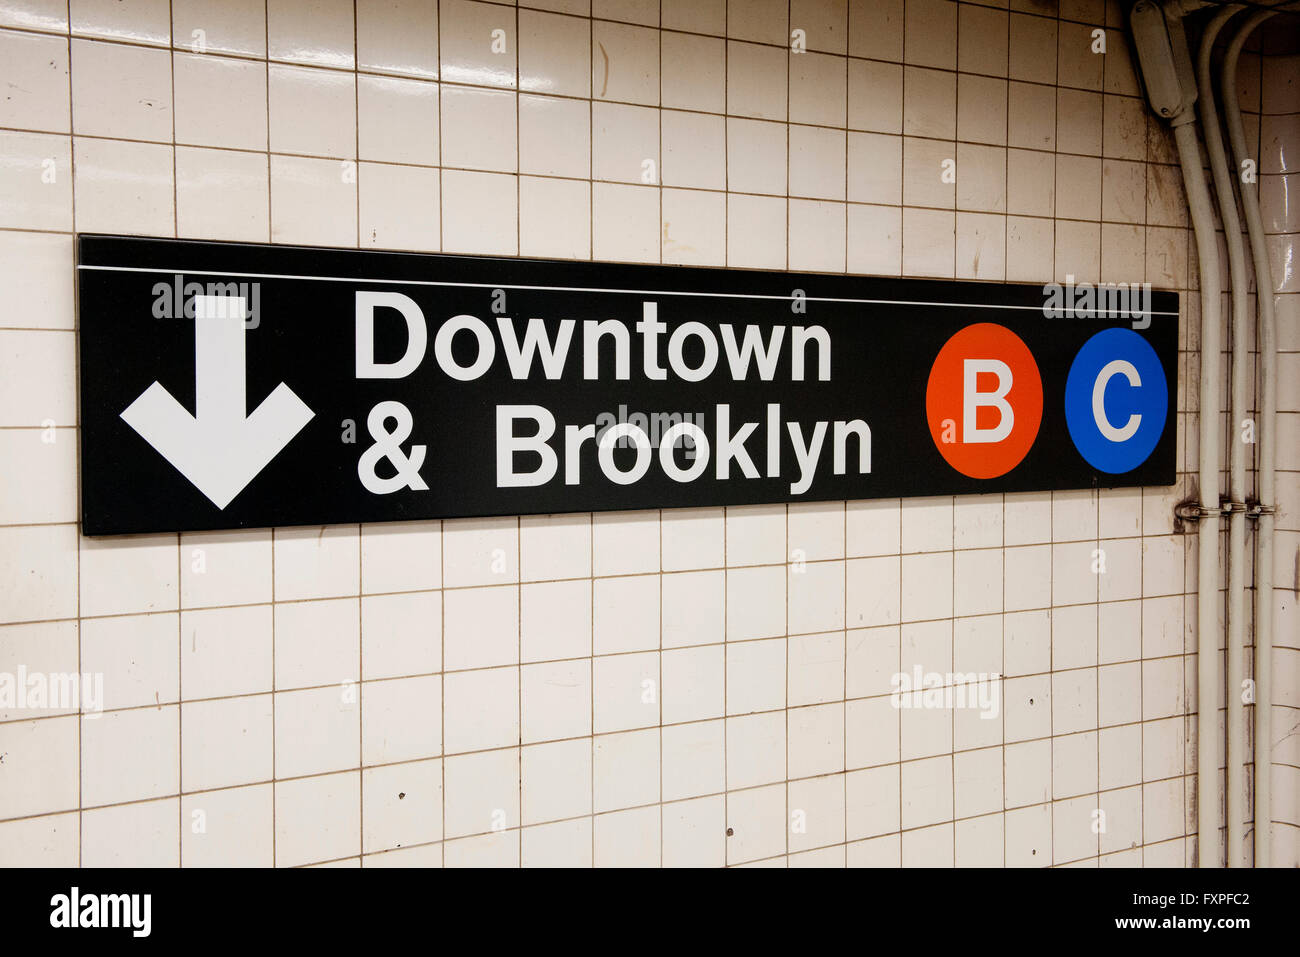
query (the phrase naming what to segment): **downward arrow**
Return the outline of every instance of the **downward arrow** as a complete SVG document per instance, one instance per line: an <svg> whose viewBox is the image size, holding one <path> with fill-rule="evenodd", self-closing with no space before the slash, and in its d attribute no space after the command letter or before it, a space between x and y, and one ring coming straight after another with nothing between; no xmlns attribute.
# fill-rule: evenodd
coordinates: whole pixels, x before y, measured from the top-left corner
<svg viewBox="0 0 1300 957"><path fill-rule="evenodd" d="M282 381L251 415L246 414L245 305L244 298L195 295L196 415L192 415L156 380L120 416L220 509L224 509L315 415Z"/></svg>

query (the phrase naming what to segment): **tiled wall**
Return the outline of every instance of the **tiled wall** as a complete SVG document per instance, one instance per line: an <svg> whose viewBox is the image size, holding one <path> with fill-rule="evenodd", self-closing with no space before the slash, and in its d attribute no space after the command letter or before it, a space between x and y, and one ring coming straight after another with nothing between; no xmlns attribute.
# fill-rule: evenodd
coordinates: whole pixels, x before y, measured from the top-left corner
<svg viewBox="0 0 1300 957"><path fill-rule="evenodd" d="M538 0L517 7L471 0L0 1L0 599L0 669L103 674L104 714L0 711L0 864L333 864L1180 865L1194 861L1195 539L1173 534L1172 515L1195 473L1196 309L1185 204L1170 138L1146 113L1125 43L1120 5L1099 0L908 1ZM73 231L1013 281L1145 281L1184 292L1177 487L1029 494L88 539L78 535ZM1293 274L1283 302L1280 481L1278 739L1300 719L1293 558L1297 544L1300 317ZM890 677L922 670L1005 673L1000 714L892 707ZM1300 860L1300 734L1277 747L1278 864ZM1296 59L1264 57L1264 113L1295 110ZM1252 129L1259 130L1261 56L1243 58ZM1293 113L1262 121L1293 162L1299 134ZM1266 200L1283 173L1265 150ZM808 51L790 52L791 31L803 30Z"/></svg>
<svg viewBox="0 0 1300 957"><path fill-rule="evenodd" d="M1300 591L1300 276L1296 270L1300 260L1300 60L1300 31L1294 18L1270 21L1265 28L1259 87L1243 83L1242 108L1260 112L1260 198L1274 284L1278 331L1278 465L1277 482L1279 514L1274 566L1275 592L1273 767L1274 865L1300 866L1300 725L1300 613L1296 610ZM1254 117L1246 115L1248 130Z"/></svg>

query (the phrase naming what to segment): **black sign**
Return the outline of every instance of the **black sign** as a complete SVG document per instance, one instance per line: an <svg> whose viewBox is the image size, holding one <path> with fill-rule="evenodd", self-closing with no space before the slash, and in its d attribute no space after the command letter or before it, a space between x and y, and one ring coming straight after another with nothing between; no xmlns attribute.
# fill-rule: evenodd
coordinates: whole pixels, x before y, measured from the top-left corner
<svg viewBox="0 0 1300 957"><path fill-rule="evenodd" d="M1177 296L1143 286L1017 285L417 254L82 235L78 239L83 531L100 534L1122 486L1168 485L1175 481Z"/></svg>

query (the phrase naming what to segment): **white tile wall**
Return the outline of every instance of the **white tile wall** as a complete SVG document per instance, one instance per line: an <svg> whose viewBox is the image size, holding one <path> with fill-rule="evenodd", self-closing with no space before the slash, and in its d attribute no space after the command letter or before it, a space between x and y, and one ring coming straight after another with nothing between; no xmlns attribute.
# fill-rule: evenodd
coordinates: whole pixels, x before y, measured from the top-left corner
<svg viewBox="0 0 1300 957"><path fill-rule="evenodd" d="M1296 91L1300 83L1300 62L1292 31L1281 30L1267 39L1258 74L1249 73L1247 93L1260 110L1260 194L1267 242L1270 248L1278 327L1278 439L1277 484L1279 496L1274 568L1285 570L1275 580L1275 641L1272 662L1275 687L1272 740L1275 863L1294 863L1300 856L1300 800L1296 790L1300 785L1300 752L1283 729L1295 726L1300 714L1300 628L1297 624L1297 597L1290 574L1300 566L1299 504L1300 441L1300 397L1294 376L1300 368L1300 289L1293 265L1300 239L1294 201L1287 198L1287 183L1295 184L1300 147Z"/></svg>
<svg viewBox="0 0 1300 957"><path fill-rule="evenodd" d="M1038 866L1181 865L1194 860L1194 542L1172 534L1172 511L1195 468L1196 389L1180 390L1180 482L1172 489L1050 493L84 539L77 529L73 231L1033 282L1065 278L1143 281L1182 292L1186 383L1199 373L1185 203L1167 132L1146 116L1115 0L724 0L480 2L476 0L198 0L46 3L0 1L0 279L9 293L0 322L0 666L103 673L106 714L0 712L0 864ZM1298 720L1300 658L1294 594L1282 586L1299 540L1300 298L1293 274L1279 271L1282 349L1277 690L1278 733ZM1260 138L1263 191L1279 267L1298 227L1279 202L1299 152L1295 56L1247 54L1243 103ZM999 721L960 711L892 708L890 677L917 664L925 670L1005 672ZM1300 753L1293 735L1274 746L1278 863L1300 863ZM1091 53L1093 29L1106 30L1107 54ZM804 30L808 52L789 51L791 30Z"/></svg>

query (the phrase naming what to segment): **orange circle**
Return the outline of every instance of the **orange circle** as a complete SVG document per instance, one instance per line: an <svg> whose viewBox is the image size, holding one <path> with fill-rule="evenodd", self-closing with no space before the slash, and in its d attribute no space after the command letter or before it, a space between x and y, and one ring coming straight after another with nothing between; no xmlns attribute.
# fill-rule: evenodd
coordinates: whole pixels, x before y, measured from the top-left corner
<svg viewBox="0 0 1300 957"><path fill-rule="evenodd" d="M944 459L957 471L972 478L986 479L1001 476L1018 466L1033 445L1041 423L1043 400L1042 386L1037 364L1025 343L1006 327L992 323L977 323L960 330L947 341L938 354L931 369L926 392L926 414L931 436ZM965 408L968 391L971 409Z"/></svg>

